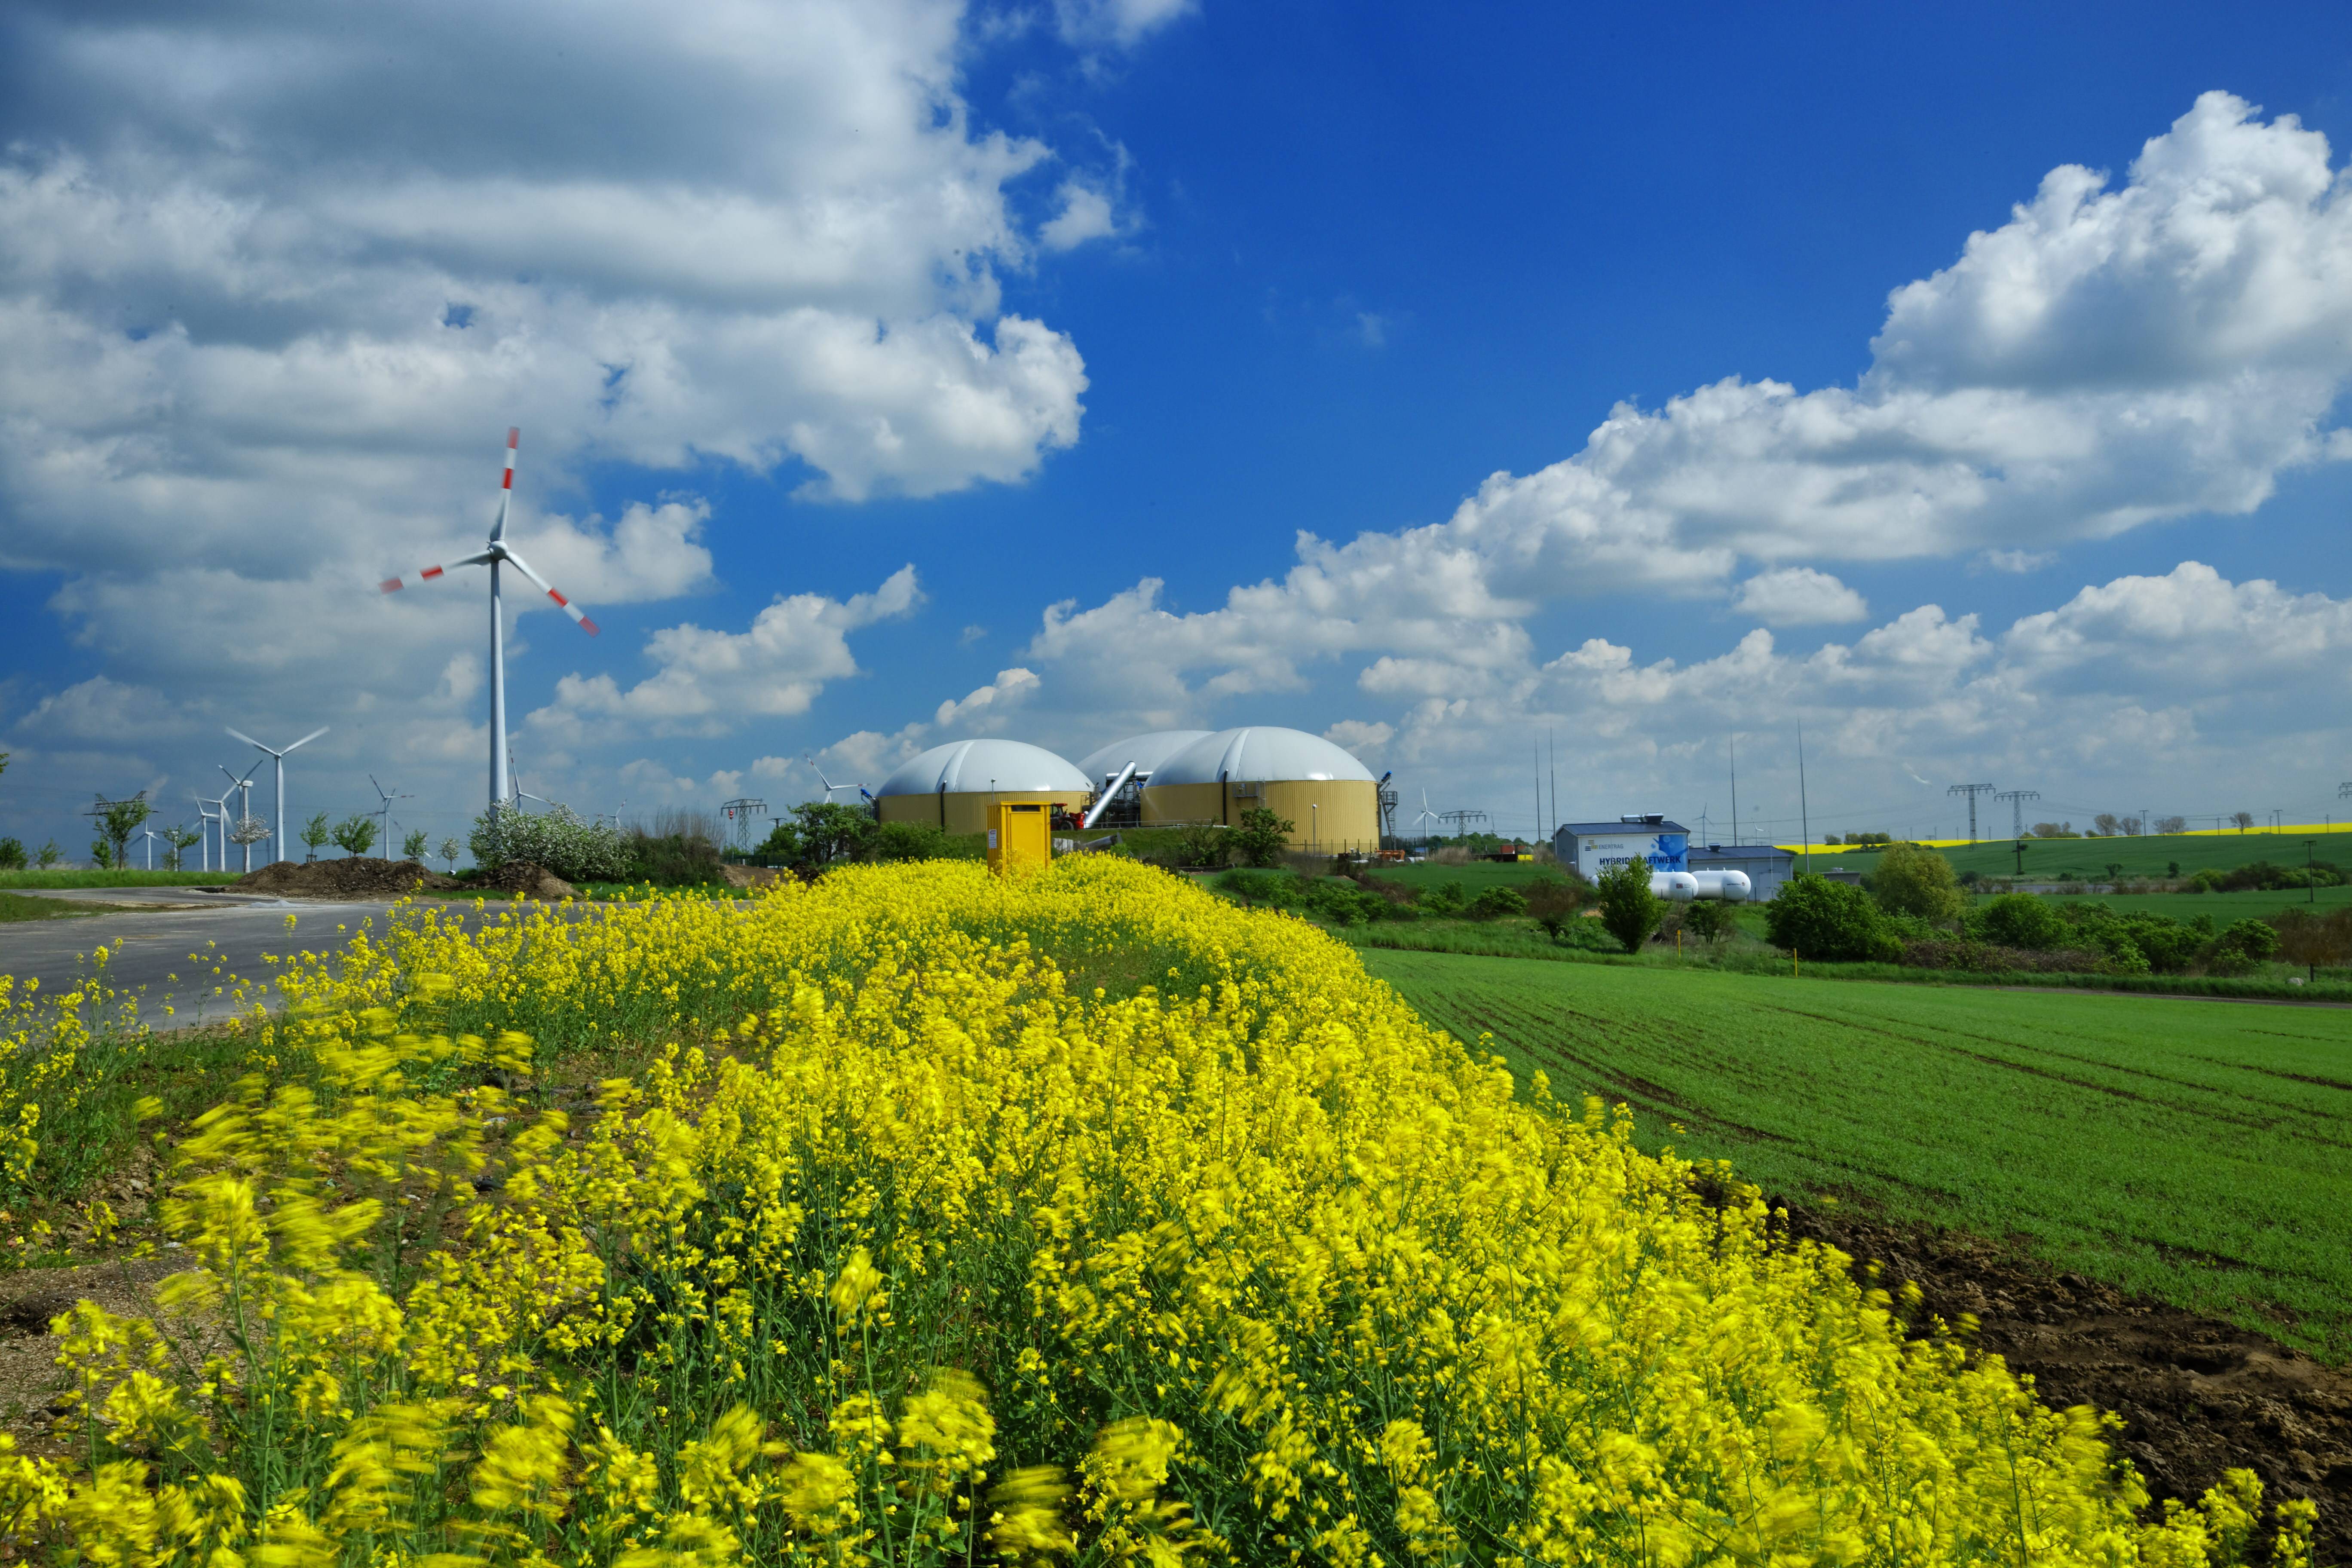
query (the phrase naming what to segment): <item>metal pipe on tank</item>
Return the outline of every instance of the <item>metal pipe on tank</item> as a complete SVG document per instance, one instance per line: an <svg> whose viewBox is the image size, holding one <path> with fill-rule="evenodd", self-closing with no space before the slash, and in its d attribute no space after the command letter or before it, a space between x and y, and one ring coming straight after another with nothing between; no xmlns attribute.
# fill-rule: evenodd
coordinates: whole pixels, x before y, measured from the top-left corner
<svg viewBox="0 0 2352 1568"><path fill-rule="evenodd" d="M1081 829L1091 829L1120 790L1136 774L1137 763L1129 760L1117 776L1108 783L1082 819Z"/></svg>

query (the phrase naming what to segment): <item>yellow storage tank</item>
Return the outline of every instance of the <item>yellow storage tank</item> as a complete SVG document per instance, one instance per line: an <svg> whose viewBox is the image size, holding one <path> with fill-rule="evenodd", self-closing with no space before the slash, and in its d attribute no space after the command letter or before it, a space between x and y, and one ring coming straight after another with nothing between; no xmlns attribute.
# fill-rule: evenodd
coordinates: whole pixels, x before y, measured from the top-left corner
<svg viewBox="0 0 2352 1568"><path fill-rule="evenodd" d="M1160 763L1143 792L1141 816L1145 826L1206 822L1237 826L1244 812L1260 806L1292 823L1291 846L1329 853L1375 850L1381 842L1376 778L1354 756L1330 742L1300 731L1273 727L1247 727L1212 733Z"/></svg>
<svg viewBox="0 0 2352 1568"><path fill-rule="evenodd" d="M955 835L980 834L989 828L989 807L1004 801L1043 805L1047 820L1054 806L1081 811L1092 792L1086 779L1071 763L1050 751L1018 742L989 739L956 742L927 750L895 770L877 793L877 814L882 822L904 821L929 824Z"/></svg>

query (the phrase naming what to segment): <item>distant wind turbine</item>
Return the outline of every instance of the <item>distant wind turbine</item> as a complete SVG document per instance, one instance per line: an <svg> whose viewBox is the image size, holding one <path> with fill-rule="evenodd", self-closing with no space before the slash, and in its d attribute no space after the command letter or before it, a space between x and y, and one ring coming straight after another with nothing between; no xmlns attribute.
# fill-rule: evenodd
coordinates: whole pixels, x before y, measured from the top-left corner
<svg viewBox="0 0 2352 1568"><path fill-rule="evenodd" d="M215 819L214 804L192 791L192 798L199 807L201 869L208 874L212 868L210 862L212 837L211 826ZM226 847L224 843L223 869L226 870ZM222 799L225 805L226 795Z"/></svg>
<svg viewBox="0 0 2352 1568"><path fill-rule="evenodd" d="M284 784L284 759L290 752L328 732L328 727L321 727L280 751L272 749L232 728L226 731L232 736L256 747L275 760L275 788L273 801L274 825L272 845L273 860L286 860L284 838L286 826Z"/></svg>
<svg viewBox="0 0 2352 1568"><path fill-rule="evenodd" d="M258 838L246 830L252 821L249 802L252 774L260 766L257 760L243 776L236 775L224 765L220 770L232 782L230 793L238 795L240 805L239 814L234 824L226 817L225 805L227 795L221 796L224 811L222 828L222 871L227 871L228 843L236 842L245 849L243 871L251 872L251 845Z"/></svg>
<svg viewBox="0 0 2352 1568"><path fill-rule="evenodd" d="M1425 789L1423 793L1423 808L1415 819L1417 827L1421 828L1420 837L1425 841L1429 836L1426 830L1427 825L1430 821L1436 820L1436 816L1429 807Z"/></svg>
<svg viewBox="0 0 2352 1568"><path fill-rule="evenodd" d="M380 836L388 851L391 844L389 812L394 802L398 799L414 797L405 794L397 795L387 791L369 773L371 785L375 787L382 800L378 814L382 825ZM391 858L387 852L386 858Z"/></svg>
<svg viewBox="0 0 2352 1568"><path fill-rule="evenodd" d="M865 792L862 785L845 784L837 785L831 783L809 756L803 758L816 773L824 790L824 801L830 805L834 793L855 788L863 795Z"/></svg>
<svg viewBox="0 0 2352 1568"><path fill-rule="evenodd" d="M448 564L429 566L410 576L386 579L380 585L385 595L436 579L451 568L484 564L489 567L490 638L489 810L493 820L509 799L503 647L501 565L511 564L592 636L598 633L597 626L502 542L509 513L520 429L509 429L499 508L484 551Z"/></svg>

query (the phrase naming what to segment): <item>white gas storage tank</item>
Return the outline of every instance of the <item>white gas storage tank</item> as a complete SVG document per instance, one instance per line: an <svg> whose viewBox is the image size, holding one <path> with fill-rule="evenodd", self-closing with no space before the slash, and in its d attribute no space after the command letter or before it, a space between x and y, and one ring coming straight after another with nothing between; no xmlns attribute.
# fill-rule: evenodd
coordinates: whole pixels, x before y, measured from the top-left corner
<svg viewBox="0 0 2352 1568"><path fill-rule="evenodd" d="M1704 871L1689 873L1696 879L1696 898L1718 900L1727 902L1748 902L1752 895L1752 885L1746 873L1737 870Z"/></svg>
<svg viewBox="0 0 2352 1568"><path fill-rule="evenodd" d="M1652 894L1673 902L1686 902L1700 895L1698 880L1694 874L1685 871L1654 872L1650 883Z"/></svg>

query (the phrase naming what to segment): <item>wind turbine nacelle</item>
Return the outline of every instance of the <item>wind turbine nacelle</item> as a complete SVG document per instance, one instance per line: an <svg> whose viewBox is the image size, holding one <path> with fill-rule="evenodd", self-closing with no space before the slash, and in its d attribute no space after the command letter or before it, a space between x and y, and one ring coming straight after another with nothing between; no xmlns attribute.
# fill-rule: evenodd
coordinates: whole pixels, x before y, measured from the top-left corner
<svg viewBox="0 0 2352 1568"><path fill-rule="evenodd" d="M1713 899L1733 903L1748 901L1752 895L1752 885L1747 874L1737 870L1714 870L1690 873L1696 885L1695 896L1701 899Z"/></svg>
<svg viewBox="0 0 2352 1568"><path fill-rule="evenodd" d="M1690 872L1654 872L1651 879L1650 886L1653 895L1678 903L1690 901L1699 896L1697 878Z"/></svg>

